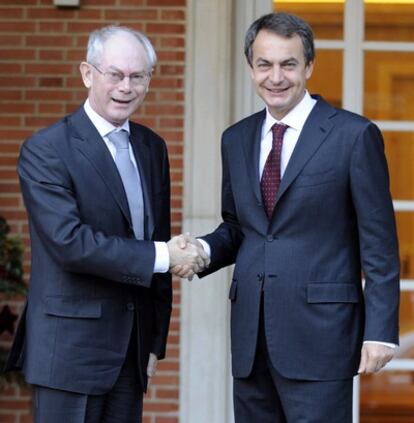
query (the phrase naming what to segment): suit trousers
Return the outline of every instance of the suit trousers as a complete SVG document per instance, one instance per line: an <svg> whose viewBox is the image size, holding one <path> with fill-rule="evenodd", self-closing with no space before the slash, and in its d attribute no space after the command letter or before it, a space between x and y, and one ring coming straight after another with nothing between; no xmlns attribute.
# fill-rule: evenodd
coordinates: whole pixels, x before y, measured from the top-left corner
<svg viewBox="0 0 414 423"><path fill-rule="evenodd" d="M139 382L137 359L137 343L136 328L135 323L126 358L116 382L112 389L107 393L102 395L89 395L66 391L35 385L33 387L33 405L34 423L138 423L142 422L143 398L142 386Z"/></svg>
<svg viewBox="0 0 414 423"><path fill-rule="evenodd" d="M270 360L266 344L262 302L260 316L257 349L252 372L247 378L234 378L233 391L235 423L352 423L352 395L353 379L322 381L295 380L284 377L275 369Z"/></svg>

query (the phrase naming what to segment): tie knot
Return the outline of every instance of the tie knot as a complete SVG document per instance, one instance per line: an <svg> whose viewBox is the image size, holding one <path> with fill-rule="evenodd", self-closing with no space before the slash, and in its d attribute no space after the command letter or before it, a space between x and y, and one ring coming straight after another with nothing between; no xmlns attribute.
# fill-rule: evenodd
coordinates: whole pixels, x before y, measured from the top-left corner
<svg viewBox="0 0 414 423"><path fill-rule="evenodd" d="M114 131L109 134L108 133L108 138L114 145L116 149L116 150L123 149L128 149L129 137L129 133L125 130L123 129L119 131Z"/></svg>
<svg viewBox="0 0 414 423"><path fill-rule="evenodd" d="M288 125L276 123L272 126L272 130L273 136L275 139L282 139L286 130L287 130L288 126Z"/></svg>

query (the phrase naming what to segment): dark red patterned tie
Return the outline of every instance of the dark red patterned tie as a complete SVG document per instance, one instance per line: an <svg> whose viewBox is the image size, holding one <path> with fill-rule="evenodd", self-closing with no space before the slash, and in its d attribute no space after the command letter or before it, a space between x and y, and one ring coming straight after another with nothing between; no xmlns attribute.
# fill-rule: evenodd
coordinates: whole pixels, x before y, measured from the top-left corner
<svg viewBox="0 0 414 423"><path fill-rule="evenodd" d="M269 219L273 212L277 193L281 179L281 154L284 134L288 126L283 124L279 124L275 123L272 127L273 138L272 143L272 148L269 154L264 167L261 180L261 191L266 213Z"/></svg>

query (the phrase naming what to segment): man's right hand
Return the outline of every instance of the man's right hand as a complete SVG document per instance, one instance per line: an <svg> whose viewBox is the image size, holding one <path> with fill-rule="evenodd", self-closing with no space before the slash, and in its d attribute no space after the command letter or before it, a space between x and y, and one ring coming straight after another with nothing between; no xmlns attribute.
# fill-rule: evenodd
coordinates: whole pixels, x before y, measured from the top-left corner
<svg viewBox="0 0 414 423"><path fill-rule="evenodd" d="M188 234L184 234L173 237L167 244L170 257L170 271L177 276L191 280L195 273L201 272L203 270L209 265L210 261L200 242L196 240Z"/></svg>

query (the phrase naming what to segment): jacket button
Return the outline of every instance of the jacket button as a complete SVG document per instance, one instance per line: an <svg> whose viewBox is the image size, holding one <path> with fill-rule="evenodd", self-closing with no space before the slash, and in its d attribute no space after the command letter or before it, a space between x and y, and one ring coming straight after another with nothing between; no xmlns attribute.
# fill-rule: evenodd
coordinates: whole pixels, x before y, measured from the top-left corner
<svg viewBox="0 0 414 423"><path fill-rule="evenodd" d="M267 240L268 242L272 242L274 240L274 236L272 235L267 235Z"/></svg>
<svg viewBox="0 0 414 423"><path fill-rule="evenodd" d="M135 310L135 306L134 303L130 302L128 302L127 305L127 310L129 311L133 311Z"/></svg>

